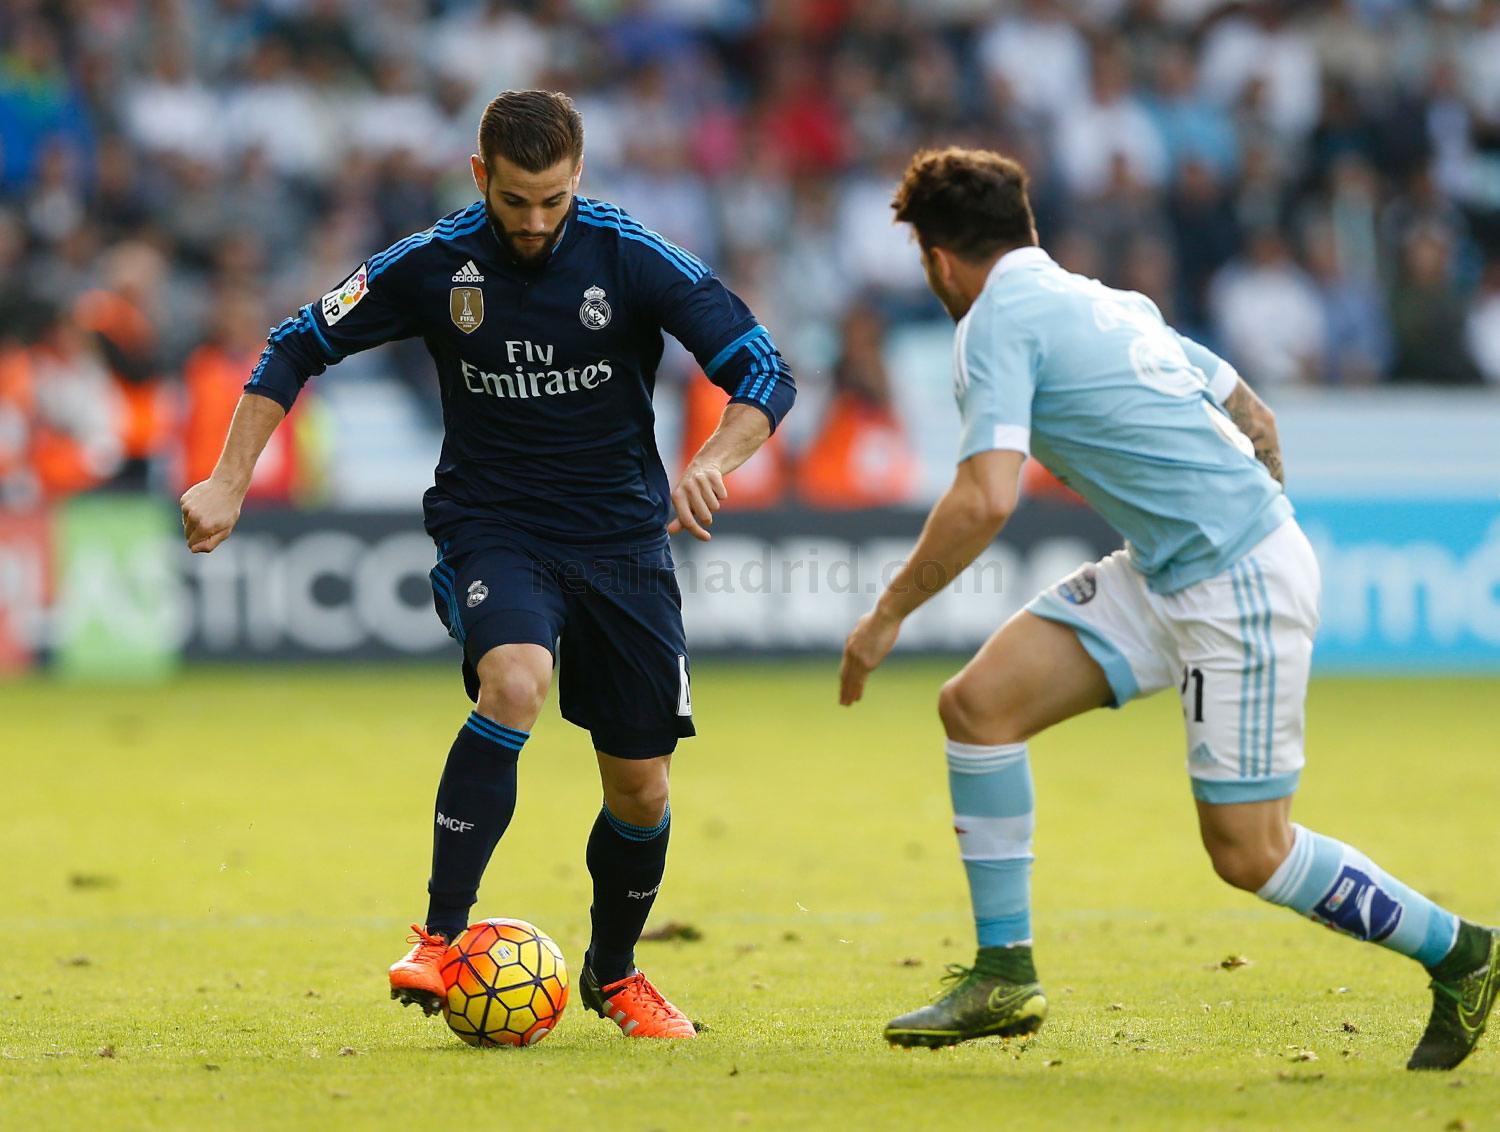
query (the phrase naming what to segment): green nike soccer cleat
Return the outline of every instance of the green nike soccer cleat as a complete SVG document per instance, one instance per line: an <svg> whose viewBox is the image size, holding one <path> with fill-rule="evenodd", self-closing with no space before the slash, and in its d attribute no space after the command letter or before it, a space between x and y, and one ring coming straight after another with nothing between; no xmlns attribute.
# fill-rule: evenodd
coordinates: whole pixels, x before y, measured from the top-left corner
<svg viewBox="0 0 1500 1132"><path fill-rule="evenodd" d="M1030 946L981 950L973 968L950 964L944 982L947 988L930 1004L891 1020L883 1033L888 1042L896 1046L937 1048L985 1036L1010 1037L1033 1033L1041 1027L1047 1013L1047 1002L1032 965Z"/></svg>
<svg viewBox="0 0 1500 1132"><path fill-rule="evenodd" d="M1450 979L1432 978L1433 1006L1427 1027L1407 1064L1409 1070L1445 1070L1455 1068L1470 1054L1484 1031L1500 987L1500 930L1480 929L1488 938L1488 948L1481 963L1469 972Z"/></svg>

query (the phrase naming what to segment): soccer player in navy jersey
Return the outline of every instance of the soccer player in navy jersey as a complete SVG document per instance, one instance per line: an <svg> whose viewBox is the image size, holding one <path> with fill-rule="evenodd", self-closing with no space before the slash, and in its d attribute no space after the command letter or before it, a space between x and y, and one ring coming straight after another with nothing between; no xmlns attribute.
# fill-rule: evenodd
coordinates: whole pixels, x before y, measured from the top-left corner
<svg viewBox="0 0 1500 1132"><path fill-rule="evenodd" d="M181 499L187 546L209 553L232 533L257 456L305 382L347 355L396 339L421 336L437 367L446 429L434 485L424 496L425 525L439 551L431 576L437 615L462 648L465 688L476 705L453 741L437 793L428 913L410 952L390 969L391 996L434 1014L444 993L438 963L446 946L466 925L482 874L516 806L516 762L543 705L557 660L563 717L590 732L604 792L585 855L593 881L592 936L579 981L584 1004L631 1036L690 1038L696 1030L634 966L634 949L661 882L669 834L668 771L678 738L694 735L686 644L667 534L685 530L704 541L726 495L725 478L761 446L794 402L795 384L776 346L748 308L702 262L609 204L578 196L583 146L582 118L563 93L506 91L486 107L471 165L480 200L368 259L342 283L274 328L246 387L214 473ZM665 330L684 344L730 400L716 429L671 488L654 442L652 396Z"/></svg>

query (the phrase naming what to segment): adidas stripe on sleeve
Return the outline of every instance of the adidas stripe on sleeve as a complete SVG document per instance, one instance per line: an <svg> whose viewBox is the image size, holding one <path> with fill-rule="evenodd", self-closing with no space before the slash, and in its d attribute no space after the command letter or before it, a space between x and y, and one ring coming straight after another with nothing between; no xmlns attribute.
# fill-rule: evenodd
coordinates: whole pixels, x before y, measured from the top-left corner
<svg viewBox="0 0 1500 1132"><path fill-rule="evenodd" d="M274 328L244 390L269 397L289 409L305 382L343 358L389 341L415 336L419 331L411 316L412 304L406 300L399 269L413 252L436 241L452 240L479 230L486 220L482 201L405 238L358 266L343 282Z"/></svg>
<svg viewBox="0 0 1500 1132"><path fill-rule="evenodd" d="M697 257L644 226L616 206L579 197L577 215L581 224L615 231L634 259L639 290L657 323L693 353L708 379L730 394L731 402L751 405L765 413L773 431L790 408L797 394L791 372L766 328L758 323L750 309Z"/></svg>

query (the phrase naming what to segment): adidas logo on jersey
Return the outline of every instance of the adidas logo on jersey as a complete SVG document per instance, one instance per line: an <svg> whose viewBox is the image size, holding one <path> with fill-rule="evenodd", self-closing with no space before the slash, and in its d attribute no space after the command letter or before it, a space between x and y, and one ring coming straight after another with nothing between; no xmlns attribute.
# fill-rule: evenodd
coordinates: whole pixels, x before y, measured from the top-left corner
<svg viewBox="0 0 1500 1132"><path fill-rule="evenodd" d="M473 261L469 260L458 272L451 277L451 281L455 283L481 283L485 281L485 277L480 273Z"/></svg>

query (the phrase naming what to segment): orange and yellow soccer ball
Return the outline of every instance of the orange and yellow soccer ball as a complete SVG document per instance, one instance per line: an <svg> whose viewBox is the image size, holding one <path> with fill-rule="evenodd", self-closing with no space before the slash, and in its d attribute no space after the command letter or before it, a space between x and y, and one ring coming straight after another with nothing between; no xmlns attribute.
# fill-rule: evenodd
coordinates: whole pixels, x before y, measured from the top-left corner
<svg viewBox="0 0 1500 1132"><path fill-rule="evenodd" d="M569 983L565 961L555 942L531 923L515 919L493 918L476 922L456 939L444 956L442 971L446 993L443 1009L450 1028L466 1043L481 1047L534 1045L552 1031L560 1020L569 998Z"/></svg>

